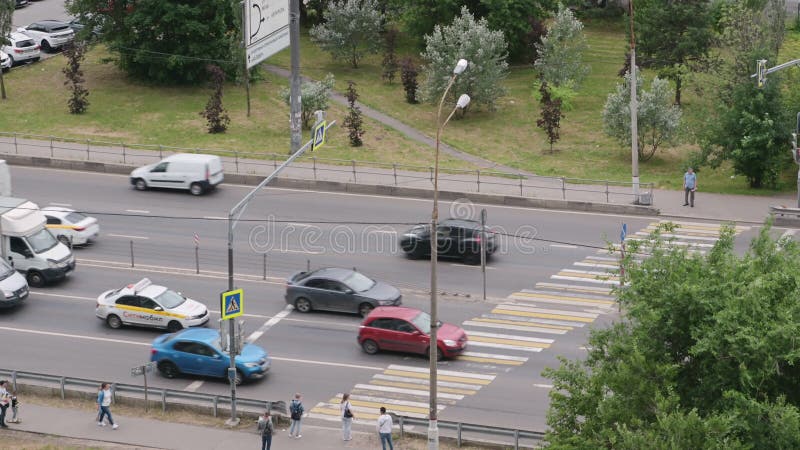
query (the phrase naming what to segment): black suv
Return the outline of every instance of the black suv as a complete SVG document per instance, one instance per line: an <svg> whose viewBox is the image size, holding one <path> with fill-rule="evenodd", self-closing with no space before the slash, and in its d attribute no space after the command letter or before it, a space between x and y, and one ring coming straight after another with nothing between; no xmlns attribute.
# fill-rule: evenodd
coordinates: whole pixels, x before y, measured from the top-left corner
<svg viewBox="0 0 800 450"><path fill-rule="evenodd" d="M447 219L437 224L437 233L438 253L440 257L460 259L468 264L479 264L481 259L480 255L481 241L481 225L477 221L462 219ZM399 245L409 258L414 259L431 256L431 241L430 224L419 224L409 230L400 237ZM484 232L486 239L485 247L487 258L497 250L494 234L487 228Z"/></svg>

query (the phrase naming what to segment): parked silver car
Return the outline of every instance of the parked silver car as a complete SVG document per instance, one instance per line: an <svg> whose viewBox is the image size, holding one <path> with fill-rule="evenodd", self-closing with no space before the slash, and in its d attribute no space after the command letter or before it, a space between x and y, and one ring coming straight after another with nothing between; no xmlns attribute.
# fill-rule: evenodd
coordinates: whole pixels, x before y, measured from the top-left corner
<svg viewBox="0 0 800 450"><path fill-rule="evenodd" d="M294 306L297 311L305 313L315 310L322 310L355 313L365 317L377 306L399 306L402 301L402 295L398 289L388 284L374 280L352 269L338 268L324 268L309 272L299 272L291 276L287 281L287 287L285 297L286 302Z"/></svg>
<svg viewBox="0 0 800 450"><path fill-rule="evenodd" d="M10 57L12 66L25 62L32 61L38 61L40 57L39 45L33 39L26 35L18 32L12 32L6 37L10 44L3 45L0 49Z"/></svg>
<svg viewBox="0 0 800 450"><path fill-rule="evenodd" d="M30 37L41 46L42 51L49 52L63 47L74 40L74 32L68 23L62 21L52 20L44 20L32 23L26 27L20 27L17 31Z"/></svg>

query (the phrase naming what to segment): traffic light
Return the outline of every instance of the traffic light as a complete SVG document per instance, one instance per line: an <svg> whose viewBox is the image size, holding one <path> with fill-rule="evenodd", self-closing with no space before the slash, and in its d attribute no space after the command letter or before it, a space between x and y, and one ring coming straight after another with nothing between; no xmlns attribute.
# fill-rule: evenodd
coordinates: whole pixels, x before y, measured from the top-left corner
<svg viewBox="0 0 800 450"><path fill-rule="evenodd" d="M766 62L768 61L761 59L763 60L757 60L757 87L762 88L766 81Z"/></svg>

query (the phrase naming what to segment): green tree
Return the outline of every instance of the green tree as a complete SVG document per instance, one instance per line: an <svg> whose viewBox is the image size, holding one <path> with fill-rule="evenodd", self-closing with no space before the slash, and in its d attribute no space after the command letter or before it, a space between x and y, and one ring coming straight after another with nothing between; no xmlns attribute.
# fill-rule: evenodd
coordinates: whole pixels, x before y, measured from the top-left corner
<svg viewBox="0 0 800 450"><path fill-rule="evenodd" d="M671 92L668 82L657 77L653 79L650 90L645 92L640 74L637 70L637 102L638 153L641 161L648 161L662 145L673 142L677 134L682 114L680 108L670 102ZM608 96L603 112L603 125L605 133L609 136L614 138L623 146L631 146L630 73L626 73L623 83L618 84L615 92Z"/></svg>
<svg viewBox="0 0 800 450"><path fill-rule="evenodd" d="M383 68L382 79L390 84L394 82L393 81L399 68L399 65L396 53L397 38L399 33L397 29L392 27L392 28L387 29L384 38L385 40L384 55L382 63Z"/></svg>
<svg viewBox="0 0 800 450"><path fill-rule="evenodd" d="M344 0L330 2L324 14L325 22L312 28L310 32L312 39L325 51L331 54L334 59L345 60L351 64L353 68L357 68L360 60L367 54L377 53L381 47L381 39L380 35L383 16L378 9L376 0Z"/></svg>
<svg viewBox="0 0 800 450"><path fill-rule="evenodd" d="M548 28L546 35L542 37L540 43L535 44L538 56L534 64L540 75L547 83L556 86L577 87L589 72L589 66L583 63L583 54L587 47L582 24L571 11L559 3L558 11L554 20Z"/></svg>
<svg viewBox="0 0 800 450"><path fill-rule="evenodd" d="M226 0L115 0L69 0L67 8L70 13L86 19L86 27L102 26L103 32L99 38L108 45L109 50L117 54L117 62L122 69L135 78L158 83L194 83L207 79L206 65L212 62L220 66L228 73L235 73L241 61L234 61L232 49L238 46L238 5Z"/></svg>
<svg viewBox="0 0 800 450"><path fill-rule="evenodd" d="M344 126L348 129L348 133L351 146L355 147L359 147L363 145L362 137L364 134L362 112L356 103L358 96L354 82L348 80L348 89L346 95L348 102L348 113L344 120Z"/></svg>
<svg viewBox="0 0 800 450"><path fill-rule="evenodd" d="M427 62L423 69L425 78L422 89L422 99L431 102L438 102L446 87L456 62L462 58L468 61L469 65L465 72L459 75L450 91L450 98L445 99L453 105L459 95L466 93L472 98L472 103L485 106L490 110L494 109L496 100L506 94L502 84L507 74L508 66L506 60L506 43L502 32L491 30L485 18L477 20L464 6L460 16L454 19L450 26L436 26L433 33L425 37L426 48L422 55Z"/></svg>
<svg viewBox="0 0 800 450"><path fill-rule="evenodd" d="M401 22L405 24L406 30L411 36L423 36L431 34L437 25L451 23L460 13L463 7L467 7L478 19L485 18L490 28L496 30L502 30L509 47L510 59L517 61L525 61L530 54L530 49L525 45L530 41L525 37L532 29L531 20L547 17L555 7L555 0L394 0L401 13Z"/></svg>
<svg viewBox="0 0 800 450"><path fill-rule="evenodd" d="M701 160L714 168L724 161L731 161L735 172L746 177L750 186L756 189L765 186L776 187L781 171L789 161L790 131L793 127L781 101L780 78L777 74L772 74L763 88L759 88L746 77L733 91L731 105L719 107L722 111L718 120L711 121L701 149Z"/></svg>
<svg viewBox="0 0 800 450"><path fill-rule="evenodd" d="M710 2L706 0L686 0L666 2L662 0L640 0L635 3L634 19L637 54L640 58L639 63L646 67L657 68L660 77L669 79L675 83L675 103L680 105L683 79L690 70L690 65L705 59L710 48L712 36Z"/></svg>
<svg viewBox="0 0 800 450"><path fill-rule="evenodd" d="M335 83L334 75L329 73L324 80L316 82L304 82L301 87L302 126L306 129L310 129L312 119L315 111L319 110L326 111L329 107L330 96ZM290 89L286 88L282 90L281 95L286 105L290 105Z"/></svg>
<svg viewBox="0 0 800 450"><path fill-rule="evenodd" d="M7 45L8 41L7 37L11 30L13 13L15 9L15 0L0 0L0 46ZM2 69L0 71L0 97L4 100L7 98Z"/></svg>
<svg viewBox="0 0 800 450"><path fill-rule="evenodd" d="M749 251L741 257L734 250L733 229L725 226L721 238L707 254L689 253L685 248L669 245L662 236L681 232L678 225L668 224L659 227L649 241L631 243L628 255L623 260L625 288L616 290L623 315L613 326L591 332L586 357L579 361L562 360L559 368L545 370L545 375L554 381L548 418L550 448L689 449L799 448L800 444L800 368L797 364L800 354L794 341L800 329L800 302L800 247L790 239L773 240L769 222L752 242ZM642 261L631 256L635 252L652 255Z"/></svg>

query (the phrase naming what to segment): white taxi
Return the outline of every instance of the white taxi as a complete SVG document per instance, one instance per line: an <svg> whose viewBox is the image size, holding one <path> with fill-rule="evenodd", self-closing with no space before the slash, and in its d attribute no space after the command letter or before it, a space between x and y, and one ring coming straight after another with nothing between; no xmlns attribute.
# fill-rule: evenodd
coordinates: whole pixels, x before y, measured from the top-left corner
<svg viewBox="0 0 800 450"><path fill-rule="evenodd" d="M53 206L49 206L41 209L46 218L46 226L57 239L68 246L76 246L85 245L92 241L96 240L99 234L99 227L97 219L71 209Z"/></svg>
<svg viewBox="0 0 800 450"><path fill-rule="evenodd" d="M138 282L121 288L104 292L97 298L96 316L105 321L110 328L117 329L125 325L165 328L170 332L175 332L184 328L203 325L209 321L209 314L206 306L201 303L186 297L163 286L153 285L149 279L145 278Z"/></svg>

